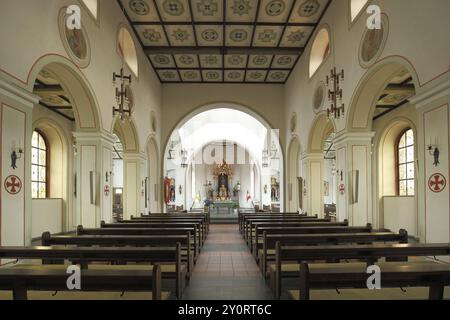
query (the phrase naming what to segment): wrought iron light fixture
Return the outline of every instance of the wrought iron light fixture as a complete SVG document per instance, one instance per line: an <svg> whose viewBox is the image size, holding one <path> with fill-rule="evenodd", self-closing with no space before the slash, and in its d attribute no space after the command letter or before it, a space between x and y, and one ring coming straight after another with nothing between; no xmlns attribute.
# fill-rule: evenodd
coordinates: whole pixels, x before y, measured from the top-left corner
<svg viewBox="0 0 450 320"><path fill-rule="evenodd" d="M187 168L188 166L187 160L188 156L188 151L184 149L182 149L181 152L181 167L183 168Z"/></svg>
<svg viewBox="0 0 450 320"><path fill-rule="evenodd" d="M344 69L338 74L335 66L331 71L329 76L327 76L326 80L326 84L328 88L328 97L330 104L330 108L327 109L328 118L334 117L334 119L338 119L342 116L344 116L345 110L345 105L342 103L343 91L340 83L344 81ZM338 108L338 102L339 101L340 105Z"/></svg>
<svg viewBox="0 0 450 320"><path fill-rule="evenodd" d="M269 151L267 150L263 150L262 153L262 167L264 168L268 168L269 166Z"/></svg>
<svg viewBox="0 0 450 320"><path fill-rule="evenodd" d="M174 147L174 143L175 142L171 141L170 149L168 151L169 156L168 156L167 160L175 160L174 155L173 157L174 150L175 152Z"/></svg>
<svg viewBox="0 0 450 320"><path fill-rule="evenodd" d="M113 107L113 116L118 115L122 122L131 117L132 107L133 101L131 93L130 84L131 86L132 79L131 75L126 76L122 67L119 74L113 73L113 84L116 85L116 80L119 79L120 81L120 89L116 87L115 95L118 107Z"/></svg>

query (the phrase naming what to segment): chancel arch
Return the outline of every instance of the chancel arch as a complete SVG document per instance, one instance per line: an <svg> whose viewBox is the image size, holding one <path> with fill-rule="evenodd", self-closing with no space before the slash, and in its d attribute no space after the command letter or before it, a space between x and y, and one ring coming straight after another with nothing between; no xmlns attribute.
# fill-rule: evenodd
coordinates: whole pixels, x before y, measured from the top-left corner
<svg viewBox="0 0 450 320"><path fill-rule="evenodd" d="M173 132L166 146L163 162L165 181L163 188L163 201L171 206L182 205L171 198L180 193L180 185L185 197L183 204L189 208L193 202L204 202L204 195L208 194L204 189L209 187L217 189L206 200L220 199L224 202L231 201L234 208L242 207L265 207L280 211L284 206L283 179L283 154L279 141L278 132L256 117L244 107L224 103L205 106L204 111L198 111L182 120L178 126ZM207 171L220 170L220 165L224 165L221 169L249 173L253 172L252 178L240 176L223 183L226 190L221 193L219 181L198 181L200 175L199 170ZM197 165L199 155L202 161L206 161L211 168L201 168ZM182 169L187 172L181 173L176 173ZM244 170L242 166L250 166ZM238 163L232 164L236 159ZM183 185L179 183L182 178ZM192 160L196 165L192 166Z"/></svg>

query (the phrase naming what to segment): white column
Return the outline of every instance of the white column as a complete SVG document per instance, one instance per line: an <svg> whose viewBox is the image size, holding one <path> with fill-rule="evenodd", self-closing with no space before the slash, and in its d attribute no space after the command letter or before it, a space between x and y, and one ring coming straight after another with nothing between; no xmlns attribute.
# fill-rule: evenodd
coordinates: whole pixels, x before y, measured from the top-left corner
<svg viewBox="0 0 450 320"><path fill-rule="evenodd" d="M302 156L303 174L306 187L306 194L303 195L304 209L309 215L313 215L317 214L319 217L323 217L324 213L323 196L323 153L312 153L308 154L304 153ZM291 190L287 190L290 194L292 191L292 197L298 197L298 194L294 194L294 192L298 192L298 187L293 185Z"/></svg>
<svg viewBox="0 0 450 320"><path fill-rule="evenodd" d="M0 229L0 245L7 246L19 246L31 244L32 205L31 198L31 148L32 126L32 112L34 105L38 103L39 98L25 90L0 79L0 162ZM11 155L14 150L19 157L16 162L16 168L12 167ZM23 154L19 155L19 148L23 149ZM13 181L14 186L10 185Z"/></svg>
<svg viewBox="0 0 450 320"><path fill-rule="evenodd" d="M418 202L417 215L418 235L421 242L434 243L446 243L450 241L450 171L449 167L450 133L450 79L442 83L428 86L409 101L417 107L417 135L415 143L418 158L416 175L417 185L416 194ZM439 164L435 164L434 151L437 146L439 153ZM431 152L427 149L430 144L432 148ZM445 181L446 185L441 183Z"/></svg>
<svg viewBox="0 0 450 320"><path fill-rule="evenodd" d="M337 159L336 166L338 174L337 177L337 216L339 220L349 219L349 225L362 226L371 223L377 225L376 217L373 215L372 198L372 140L374 136L374 132L347 132L342 134L337 135L334 141L336 148ZM343 185L343 191L339 189Z"/></svg>
<svg viewBox="0 0 450 320"><path fill-rule="evenodd" d="M144 189L145 177L145 163L146 157L144 153L135 153L123 152L124 166L124 193L123 197L124 205L123 219L127 220L131 218L131 215L138 216L142 213L144 213L145 207L144 201L145 199Z"/></svg>
<svg viewBox="0 0 450 320"><path fill-rule="evenodd" d="M101 221L110 222L112 219L112 182L110 174L112 170L112 153L114 140L113 136L107 133L73 132L76 142L76 154L75 158L76 168L76 179L77 183L76 194L76 217L75 221L87 228L91 227L99 227ZM105 187L109 188L109 192L105 192Z"/></svg>

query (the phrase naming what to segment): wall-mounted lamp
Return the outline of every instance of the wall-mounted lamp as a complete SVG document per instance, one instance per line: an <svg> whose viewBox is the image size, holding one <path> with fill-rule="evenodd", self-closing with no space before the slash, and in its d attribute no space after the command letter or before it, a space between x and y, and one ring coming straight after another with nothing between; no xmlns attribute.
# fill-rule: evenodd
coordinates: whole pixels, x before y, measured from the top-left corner
<svg viewBox="0 0 450 320"><path fill-rule="evenodd" d="M109 179L113 176L113 172L111 171L107 171L105 174L105 181L108 182L109 182Z"/></svg>
<svg viewBox="0 0 450 320"><path fill-rule="evenodd" d="M438 140L436 137L436 141L434 145L430 143L427 147L427 149L430 155L434 157L434 161L433 164L436 168L440 163L439 159L440 155L440 151L438 147Z"/></svg>
<svg viewBox="0 0 450 320"><path fill-rule="evenodd" d="M20 147L15 147L15 142L13 142L13 145L11 149L11 167L13 170L17 169L17 159L21 159L24 152L22 148Z"/></svg>

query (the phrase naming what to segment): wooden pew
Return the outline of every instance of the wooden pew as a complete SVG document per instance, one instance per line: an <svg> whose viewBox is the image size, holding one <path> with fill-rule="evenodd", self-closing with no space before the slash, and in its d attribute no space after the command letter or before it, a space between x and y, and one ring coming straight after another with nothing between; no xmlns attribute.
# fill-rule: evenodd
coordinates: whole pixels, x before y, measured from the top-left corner
<svg viewBox="0 0 450 320"><path fill-rule="evenodd" d="M94 228L85 228L82 226L77 226L77 236L100 235L109 235L111 236L116 235L120 236L124 235L133 236L140 236L163 235L183 235L190 231L191 235L195 233L195 228L145 228L106 228L102 229ZM198 239L194 234L193 238L194 256L194 261L196 261L200 251Z"/></svg>
<svg viewBox="0 0 450 320"><path fill-rule="evenodd" d="M318 219L318 215L311 216L301 215L297 213L269 213L271 214L263 213L265 214L257 213L240 213L238 218L239 228L242 234L244 227L244 223L246 219L253 218L265 218L269 219L272 218L293 217L299 217L307 219Z"/></svg>
<svg viewBox="0 0 450 320"><path fill-rule="evenodd" d="M328 245L349 244L349 243L360 244L370 244L376 242L387 242L408 243L408 232L402 228L399 233L385 232L359 233L342 233L320 234L296 234L292 235L280 234L269 234L266 232L263 233L263 239L262 248L257 250L260 266L264 275L266 276L268 263L275 260L275 249L276 243L280 243L281 246Z"/></svg>
<svg viewBox="0 0 450 320"><path fill-rule="evenodd" d="M131 229L136 229L159 228L194 228L193 236L197 238L198 245L200 250L200 246L203 246L205 240L203 236L202 229L199 223L183 222L157 222L139 223L141 222L133 223L106 223L102 220L101 225L101 229L118 229L122 228Z"/></svg>
<svg viewBox="0 0 450 320"><path fill-rule="evenodd" d="M281 294L281 287L282 265L283 261L288 262L297 261L298 263L316 261L363 260L369 265L375 264L380 258L393 258L406 260L410 257L429 256L446 256L450 255L450 244L381 244L359 245L312 246L283 246L278 242L276 245L276 252L274 270L275 299L279 299ZM300 265L298 265L298 271L300 271Z"/></svg>
<svg viewBox="0 0 450 320"><path fill-rule="evenodd" d="M181 249L186 251L187 274L189 279L192 274L194 257L191 246L191 239L190 232L187 232L183 235L153 235L145 236L113 235L95 235L81 236L61 235L53 236L48 232L44 232L41 238L42 246L47 247L60 245L69 246L87 247L94 246L136 246L140 247L144 246L157 247L161 247L176 246L178 242L181 246Z"/></svg>
<svg viewBox="0 0 450 320"><path fill-rule="evenodd" d="M294 217L293 215L289 216L284 215L284 216L261 217L256 217L252 216L246 217L243 218L242 227L243 234L247 233L252 223L257 222L261 222L282 221L293 221L316 222L331 222L330 218L324 219L319 219L316 217L308 217L296 215Z"/></svg>
<svg viewBox="0 0 450 320"><path fill-rule="evenodd" d="M173 214L168 213L164 214L165 213L153 213L149 215L142 215L138 217L134 217L132 214L130 218L133 222L133 220L139 220L143 221L148 220L165 218L170 219L195 219L202 218L207 227L207 232L209 232L210 218L210 217L209 213L182 213L184 214L176 213L171 213Z"/></svg>
<svg viewBox="0 0 450 320"><path fill-rule="evenodd" d="M275 227L258 227L255 233L254 245L253 246L253 251L256 251L262 247L263 242L262 237L264 233L268 234L283 234L287 235L304 234L323 234L336 233L340 234L345 233L369 233L373 231L371 223L364 226L356 226L352 227L340 226L315 226L287 227L283 226Z"/></svg>
<svg viewBox="0 0 450 320"><path fill-rule="evenodd" d="M340 222L321 222L299 221L292 222L288 221L286 222L263 222L253 223L249 228L247 239L246 239L250 249L253 253L253 244L257 242L256 236L259 228L270 227L348 227L348 221ZM254 228L255 232L252 232Z"/></svg>
<svg viewBox="0 0 450 320"><path fill-rule="evenodd" d="M160 267L152 270L159 276L155 280L155 285L160 289L161 263L175 263L176 295L178 299L182 298L183 265L181 259L181 246L179 242L175 247L144 247L140 248L132 247L41 247L0 247L0 259L40 259L44 261L49 260L66 260L78 264L84 269L89 269L89 263L96 262L109 262L118 260L122 261L151 263ZM27 268L21 264L17 266L0 270L0 283L8 290L14 290L16 299L27 298L25 293L27 289L44 290L61 290L60 282L61 274L57 272L51 272L46 265L39 266L40 272L31 272L34 268ZM119 291L134 290L148 290L154 285L149 281L153 273L122 270L106 270L90 270L83 273L88 276L87 289L92 280L92 289L107 291L115 290ZM42 289L38 286L32 287L32 280L38 281L42 285ZM63 285L65 285L68 276L66 275ZM84 278L82 278L82 289L84 286ZM134 273L136 280L131 280ZM65 272L65 267L61 266L63 271ZM95 284L95 280L100 282Z"/></svg>
<svg viewBox="0 0 450 320"><path fill-rule="evenodd" d="M382 289L386 288L407 287L429 287L429 300L442 300L444 295L444 287L450 285L450 265L432 262L416 262L412 263L396 262L388 262L386 263L377 263L381 271L381 279ZM310 289L333 289L337 288L342 289L346 288L363 289L367 290L367 265L363 263L335 264L315 264L301 263L299 275L300 279L299 292L289 292L291 296L299 297L299 300L310 300Z"/></svg>
<svg viewBox="0 0 450 320"><path fill-rule="evenodd" d="M167 218L161 217L157 218L155 217L153 218L141 218L130 220L123 220L118 223L125 224L140 224L171 223L175 224L184 223L191 223L197 225L202 234L202 237L205 241L208 231L207 225L203 218Z"/></svg>
<svg viewBox="0 0 450 320"><path fill-rule="evenodd" d="M265 224L265 226L278 225L291 223L293 224L297 223L304 224L308 223L315 224L333 224L341 226L347 226L349 222L343 221L345 222L332 222L328 219L306 219L301 217L299 218L282 218L260 219L247 219L244 223L244 239L248 240L250 236L256 228L256 225L261 225Z"/></svg>
<svg viewBox="0 0 450 320"><path fill-rule="evenodd" d="M160 265L154 265L152 270L147 271L141 270L106 270L81 270L82 287L81 292L105 292L144 291L152 291L152 300L161 300L162 293L161 288L161 269ZM0 290L12 290L14 300L27 300L28 296L27 291L69 291L66 283L68 276L66 270L44 269L38 270L14 268L4 268L0 270Z"/></svg>

